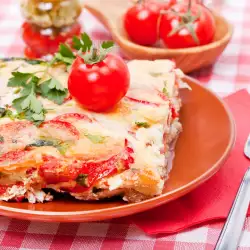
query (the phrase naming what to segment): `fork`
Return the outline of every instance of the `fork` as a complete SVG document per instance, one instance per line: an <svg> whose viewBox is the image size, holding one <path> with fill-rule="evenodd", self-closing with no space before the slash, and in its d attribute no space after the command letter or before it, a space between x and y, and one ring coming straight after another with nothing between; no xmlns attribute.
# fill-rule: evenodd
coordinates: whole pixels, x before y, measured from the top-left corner
<svg viewBox="0 0 250 250"><path fill-rule="evenodd" d="M229 214L226 222L223 228L218 241L216 245L215 250L236 250L238 246L240 238L246 217L249 205L250 199L250 166L244 176L233 204ZM250 134L244 148L244 153L246 157L250 158Z"/></svg>

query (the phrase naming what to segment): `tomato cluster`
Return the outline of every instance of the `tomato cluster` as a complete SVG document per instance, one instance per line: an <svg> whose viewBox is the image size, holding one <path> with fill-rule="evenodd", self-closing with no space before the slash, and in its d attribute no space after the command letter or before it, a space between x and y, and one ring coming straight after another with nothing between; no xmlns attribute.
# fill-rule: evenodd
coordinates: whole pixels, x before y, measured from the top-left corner
<svg viewBox="0 0 250 250"><path fill-rule="evenodd" d="M145 46L154 46L160 38L166 47L171 48L185 48L203 45L212 42L215 32L215 21L211 12L198 0L184 0L181 4L176 0L169 0L162 3L151 0L153 1L139 0L134 6L127 10L124 17L124 27L128 35L133 42Z"/></svg>
<svg viewBox="0 0 250 250"><path fill-rule="evenodd" d="M22 37L27 47L25 49L25 55L29 58L33 59L38 58L45 56L49 54L53 54L58 51L59 44L66 42L74 36L78 36L81 32L81 25L77 22L70 26L65 27L61 28L50 28L44 29L30 23L26 22L22 26Z"/></svg>

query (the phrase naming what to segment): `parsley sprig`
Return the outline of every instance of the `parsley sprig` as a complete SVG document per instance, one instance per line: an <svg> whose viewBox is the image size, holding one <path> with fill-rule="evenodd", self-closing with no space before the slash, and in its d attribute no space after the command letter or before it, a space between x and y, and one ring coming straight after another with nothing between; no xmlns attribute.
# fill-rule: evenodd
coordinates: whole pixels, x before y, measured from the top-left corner
<svg viewBox="0 0 250 250"><path fill-rule="evenodd" d="M102 42L99 46L94 45L91 39L88 35L87 33L83 33L80 38L76 37L76 35L73 39L72 47L76 50L78 51L78 52L74 54L68 45L64 44L60 45L58 53L55 54L55 59L54 57L55 62L61 62L69 66L72 64L77 55L83 58L85 64L94 64L99 62L103 60L108 53L110 52L114 45L114 41L106 41Z"/></svg>
<svg viewBox="0 0 250 250"><path fill-rule="evenodd" d="M12 107L16 109L18 115L14 118L25 119L33 122L34 124L39 125L45 120L45 115L47 112L42 103L38 98L39 95L52 101L58 104L62 104L64 99L68 95L68 90L61 85L59 81L52 77L44 82L41 82L42 78L37 77L35 73L23 73L18 71L16 72L12 72L12 78L9 79L8 83L8 87L14 87L20 89L18 98L15 98L12 102Z"/></svg>

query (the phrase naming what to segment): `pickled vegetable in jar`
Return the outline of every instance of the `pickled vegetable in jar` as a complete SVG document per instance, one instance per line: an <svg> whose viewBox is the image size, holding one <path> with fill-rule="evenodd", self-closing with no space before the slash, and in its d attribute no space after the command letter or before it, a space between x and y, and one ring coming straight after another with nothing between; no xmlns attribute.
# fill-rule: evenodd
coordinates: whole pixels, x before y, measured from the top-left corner
<svg viewBox="0 0 250 250"><path fill-rule="evenodd" d="M21 11L24 17L28 22L36 25L42 28L46 28L53 27L60 28L64 26L71 25L76 22L77 19L81 13L82 8L78 0L21 0Z"/></svg>
<svg viewBox="0 0 250 250"><path fill-rule="evenodd" d="M80 35L82 30L80 25L77 20L81 12L81 6L78 0L21 0L21 11L23 15L26 20L22 26L22 37L26 45L25 52L26 57L31 58L36 58L47 57L48 55L52 55L57 52L60 43L71 42L72 37Z"/></svg>

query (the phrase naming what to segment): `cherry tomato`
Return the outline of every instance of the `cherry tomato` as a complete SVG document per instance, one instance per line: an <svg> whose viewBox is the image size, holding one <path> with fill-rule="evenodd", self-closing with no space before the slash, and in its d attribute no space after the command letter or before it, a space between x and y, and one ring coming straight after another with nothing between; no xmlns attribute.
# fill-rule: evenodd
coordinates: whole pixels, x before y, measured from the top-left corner
<svg viewBox="0 0 250 250"><path fill-rule="evenodd" d="M70 93L76 101L78 101L83 107L93 111L100 112L106 111L110 109L116 105L126 94L128 90L130 83L130 77L128 68L126 64L118 55L108 54L103 60L97 63L91 64L86 64L81 57L77 57L72 66L68 81L68 88Z"/></svg>
<svg viewBox="0 0 250 250"><path fill-rule="evenodd" d="M53 120L57 120L61 121L72 122L79 121L81 120L86 121L90 123L92 122L92 119L87 116L88 115L77 113L65 113L67 114L60 115L54 118Z"/></svg>
<svg viewBox="0 0 250 250"><path fill-rule="evenodd" d="M68 39L78 35L81 33L81 25L78 23L76 23L71 26L64 28L60 30L57 30L57 34L52 34L54 30L53 29L41 29L36 26L29 23L25 22L22 27L22 37L28 48L24 51L26 55L31 57L31 58L44 56L50 54L57 52L59 44L61 43L65 43Z"/></svg>
<svg viewBox="0 0 250 250"><path fill-rule="evenodd" d="M180 15L177 15L173 12L170 11L162 16L160 26L160 37L168 48L186 48L191 47L208 44L208 43L212 42L215 32L215 23L214 18L210 11L202 5L196 4L192 4L191 9L191 14L189 14L188 9L188 5L184 3L185 4L176 4L171 8ZM181 18L180 14L183 15Z"/></svg>
<svg viewBox="0 0 250 250"><path fill-rule="evenodd" d="M51 120L41 124L40 129L42 136L52 138L58 139L63 141L72 140L78 140L80 136L80 134L78 130L72 124L68 122L57 120Z"/></svg>
<svg viewBox="0 0 250 250"><path fill-rule="evenodd" d="M132 41L138 44L146 46L152 46L157 42L158 38L158 19L159 21L161 7L160 4L152 2L145 2L136 4L132 7L125 13L124 20L124 27Z"/></svg>

